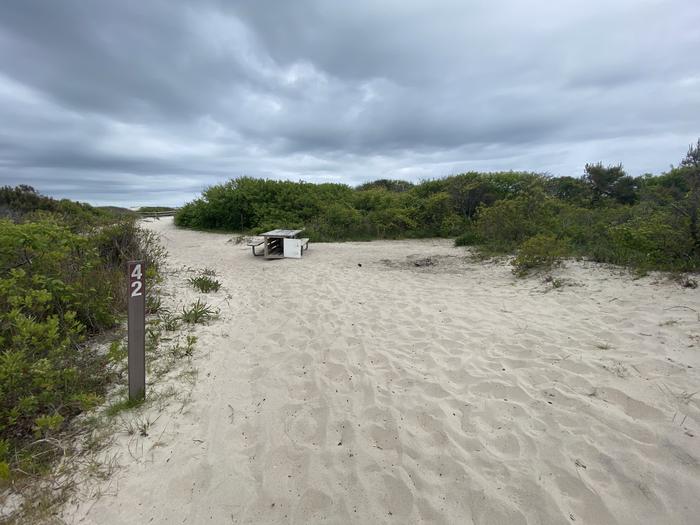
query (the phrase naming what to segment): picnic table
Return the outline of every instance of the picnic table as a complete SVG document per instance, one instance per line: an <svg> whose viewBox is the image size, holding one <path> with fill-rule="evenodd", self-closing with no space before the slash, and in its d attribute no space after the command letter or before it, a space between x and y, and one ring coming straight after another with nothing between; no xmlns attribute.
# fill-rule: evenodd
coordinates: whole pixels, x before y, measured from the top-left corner
<svg viewBox="0 0 700 525"><path fill-rule="evenodd" d="M263 254L265 258L282 258L287 257L300 258L305 248L308 249L308 243L309 239L301 239L297 237L305 230L275 229L262 234L264 245L264 250Z"/></svg>

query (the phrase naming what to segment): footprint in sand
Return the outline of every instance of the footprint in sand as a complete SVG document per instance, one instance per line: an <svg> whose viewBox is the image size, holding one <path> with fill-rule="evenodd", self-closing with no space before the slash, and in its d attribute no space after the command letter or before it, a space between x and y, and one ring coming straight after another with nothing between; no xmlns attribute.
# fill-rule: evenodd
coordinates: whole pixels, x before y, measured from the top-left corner
<svg viewBox="0 0 700 525"><path fill-rule="evenodd" d="M333 504L332 498L325 493L315 489L309 489L304 492L294 510L294 523L314 523L324 521L328 519L331 513Z"/></svg>
<svg viewBox="0 0 700 525"><path fill-rule="evenodd" d="M594 391L595 397L603 400L612 405L616 406L629 416L635 419L654 420L660 420L664 418L664 414L660 410L645 403L637 400L629 396L623 392L614 388L606 387L604 388L596 388Z"/></svg>

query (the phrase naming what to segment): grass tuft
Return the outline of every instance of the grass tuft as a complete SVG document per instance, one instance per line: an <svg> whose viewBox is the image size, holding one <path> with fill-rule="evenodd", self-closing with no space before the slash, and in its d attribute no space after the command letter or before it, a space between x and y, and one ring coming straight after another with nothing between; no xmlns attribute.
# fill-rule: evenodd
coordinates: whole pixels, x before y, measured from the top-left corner
<svg viewBox="0 0 700 525"><path fill-rule="evenodd" d="M205 270L199 275L188 279L188 283L196 289L203 293L214 292L218 291L221 287L221 283L213 277L215 273L208 274L203 272L214 272L211 270Z"/></svg>
<svg viewBox="0 0 700 525"><path fill-rule="evenodd" d="M110 405L106 410L106 414L111 417L112 417L124 411L129 410L143 405L145 400L144 398L134 399L125 398Z"/></svg>
<svg viewBox="0 0 700 525"><path fill-rule="evenodd" d="M206 303L198 299L195 303L193 303L188 307L183 307L181 318L184 322L191 324L206 323L217 318L219 314L218 310L214 309Z"/></svg>
<svg viewBox="0 0 700 525"><path fill-rule="evenodd" d="M180 323L180 318L169 311L169 310L164 309L160 311L159 319L160 325L165 331L169 332L173 332L179 329Z"/></svg>

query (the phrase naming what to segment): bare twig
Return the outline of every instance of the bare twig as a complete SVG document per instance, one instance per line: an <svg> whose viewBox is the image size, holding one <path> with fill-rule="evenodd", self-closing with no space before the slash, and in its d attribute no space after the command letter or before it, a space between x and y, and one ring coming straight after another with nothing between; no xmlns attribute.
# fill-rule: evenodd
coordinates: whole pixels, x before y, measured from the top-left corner
<svg viewBox="0 0 700 525"><path fill-rule="evenodd" d="M682 305L679 305L670 307L664 309L665 311L669 310L678 309L685 309L690 310L697 313L698 312L696 309L686 306Z"/></svg>

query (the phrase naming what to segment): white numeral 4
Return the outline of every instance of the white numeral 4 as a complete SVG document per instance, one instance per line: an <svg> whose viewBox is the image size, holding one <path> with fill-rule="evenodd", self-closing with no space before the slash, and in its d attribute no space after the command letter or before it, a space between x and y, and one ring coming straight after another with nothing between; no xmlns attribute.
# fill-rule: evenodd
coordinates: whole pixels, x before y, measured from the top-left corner
<svg viewBox="0 0 700 525"><path fill-rule="evenodd" d="M142 276L141 264L136 264L133 268L133 269L131 273L131 277L141 280Z"/></svg>

